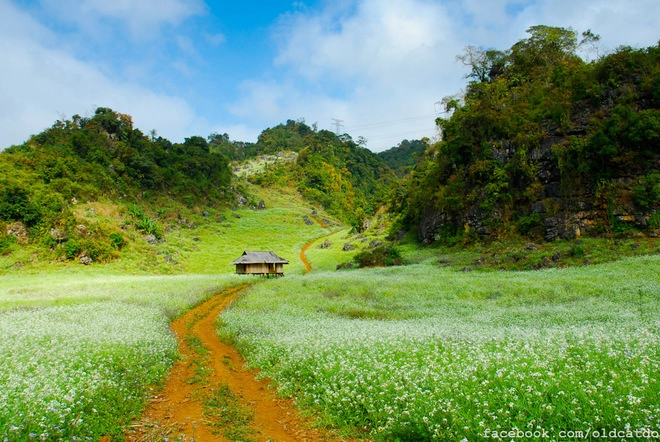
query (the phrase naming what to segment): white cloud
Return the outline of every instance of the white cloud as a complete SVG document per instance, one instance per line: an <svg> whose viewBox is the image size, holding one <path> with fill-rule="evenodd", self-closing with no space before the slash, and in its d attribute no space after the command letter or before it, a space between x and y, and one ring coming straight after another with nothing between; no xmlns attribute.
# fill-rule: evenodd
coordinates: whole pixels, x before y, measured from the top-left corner
<svg viewBox="0 0 660 442"><path fill-rule="evenodd" d="M215 33L211 34L209 33L205 33L204 35L206 40L212 45L217 46L221 44L226 42L226 37L224 34L220 33Z"/></svg>
<svg viewBox="0 0 660 442"><path fill-rule="evenodd" d="M404 139L435 135L434 104L445 96L456 94L465 84L466 68L454 60L468 44L505 49L526 36L525 29L538 24L573 28L580 32L590 29L603 36L603 45L611 49L622 44L637 46L654 45L657 40L657 18L660 14L660 1L642 0L631 3L626 0L560 0L556 1L496 0L486 3L480 0L445 1L417 0L394 0L386 2L379 0L345 0L325 3L321 9L303 8L282 17L275 29L274 37L279 49L274 61L275 72L266 80L254 78L243 84L242 97L230 109L237 115L258 119L279 117L279 121L302 116L329 129L331 117L342 119L347 131L354 137L362 135L371 140L369 148L382 151Z"/></svg>
<svg viewBox="0 0 660 442"><path fill-rule="evenodd" d="M580 32L590 29L595 33L601 35L603 44L607 49L612 50L621 45L629 45L635 47L644 47L657 44L659 38L657 17L660 17L660 3L655 0L637 0L633 2L622 0L558 0L551 2L541 2L533 4L522 13L519 20L526 24L525 29L531 25L542 24L554 26L571 27Z"/></svg>
<svg viewBox="0 0 660 442"><path fill-rule="evenodd" d="M165 25L175 26L192 16L204 14L208 9L203 0L64 0L40 0L43 7L53 15L66 22L72 23L89 34L94 35L99 33L106 34L102 31L110 22L116 22L125 26L134 38L152 38L158 35L160 28Z"/></svg>
<svg viewBox="0 0 660 442"><path fill-rule="evenodd" d="M175 141L181 141L185 136L189 136L191 127L198 123L192 108L183 99L158 94L138 85L114 81L106 77L96 68L77 59L63 51L48 47L54 39L52 34L27 15L4 0L0 0L0 51L3 55L4 68L0 70L0 125L3 129L0 133L0 148L25 141L29 134L35 134L50 126L58 118L93 111L95 106L106 106L133 116L136 127L146 132L154 128L162 135Z"/></svg>
<svg viewBox="0 0 660 442"><path fill-rule="evenodd" d="M275 60L276 66L287 80L252 80L245 83L243 98L231 109L238 115L249 115L251 111L263 117L296 118L304 117L310 122L318 121L321 128L330 128L330 118L341 118L352 137L364 136L373 140L368 146L376 151L395 145L404 138L416 138L435 135L434 103L447 94L456 92L461 86L464 67L453 62L463 46L454 38L454 26L445 7L438 3L416 0L400 0L389 2L364 0L348 13L334 4L319 12L297 12L284 17L275 31L280 50ZM366 123L392 122L388 124L365 128ZM359 125L361 130L350 131ZM410 119L422 115L427 118Z"/></svg>

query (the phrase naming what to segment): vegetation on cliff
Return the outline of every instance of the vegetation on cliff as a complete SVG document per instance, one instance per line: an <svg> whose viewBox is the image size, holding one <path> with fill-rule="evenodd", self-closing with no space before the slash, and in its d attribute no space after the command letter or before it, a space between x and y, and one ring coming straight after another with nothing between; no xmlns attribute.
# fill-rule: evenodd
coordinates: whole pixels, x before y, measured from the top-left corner
<svg viewBox="0 0 660 442"><path fill-rule="evenodd" d="M639 50L624 46L597 61L587 62L578 56L578 50L597 41L599 37L588 31L580 42L574 30L536 25L528 30L529 36L505 51L468 47L459 59L472 68L464 95L444 98L448 117L436 119L443 139L425 151L411 176L394 196L393 209L399 216L399 226L417 229L420 240L452 242L468 239L504 237L516 233L532 237L569 238L585 234L616 234L631 229L657 228L660 224L655 211L659 204L660 138L660 45Z"/></svg>

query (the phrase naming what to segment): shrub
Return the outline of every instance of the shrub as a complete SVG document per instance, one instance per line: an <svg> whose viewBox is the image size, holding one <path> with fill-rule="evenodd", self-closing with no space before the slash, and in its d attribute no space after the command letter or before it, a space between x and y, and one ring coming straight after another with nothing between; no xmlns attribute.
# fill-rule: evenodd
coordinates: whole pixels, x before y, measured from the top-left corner
<svg viewBox="0 0 660 442"><path fill-rule="evenodd" d="M648 225L651 229L655 229L660 228L660 212L656 212L650 217L648 221Z"/></svg>
<svg viewBox="0 0 660 442"><path fill-rule="evenodd" d="M369 267L373 267L396 266L405 264L404 260L399 250L392 246L380 246L370 250L365 250L355 255L354 260L359 266L360 268Z"/></svg>
<svg viewBox="0 0 660 442"><path fill-rule="evenodd" d="M81 246L79 242L75 240L69 239L65 244L65 255L67 259L73 260L81 250Z"/></svg>
<svg viewBox="0 0 660 442"><path fill-rule="evenodd" d="M642 210L647 210L654 203L660 199L660 174L654 173L656 174L649 174L641 178L640 183L633 188L632 195L635 205Z"/></svg>
<svg viewBox="0 0 660 442"><path fill-rule="evenodd" d="M11 251L11 247L15 244L15 237L11 235L7 235L3 233L0 233L0 255L4 255L10 252Z"/></svg>
<svg viewBox="0 0 660 442"><path fill-rule="evenodd" d="M113 246L118 249L121 249L125 243L123 236L119 233L118 232L114 232L109 235L109 238Z"/></svg>
<svg viewBox="0 0 660 442"><path fill-rule="evenodd" d="M89 256L95 261L103 261L113 256L113 253L115 253L112 243L108 241L103 238L89 238L80 242L79 251L84 252Z"/></svg>
<svg viewBox="0 0 660 442"><path fill-rule="evenodd" d="M147 216L142 217L144 218L139 219L136 223L136 228L146 234L152 234L156 236L156 237L160 237L161 235L159 227L156 221L151 218Z"/></svg>
<svg viewBox="0 0 660 442"><path fill-rule="evenodd" d="M517 229L520 234L524 235L528 235L533 229L542 227L541 218L539 213L533 213L528 215L522 216L517 220L515 224Z"/></svg>
<svg viewBox="0 0 660 442"><path fill-rule="evenodd" d="M41 216L38 207L30 202L28 193L23 189L17 186L4 188L0 193L0 219L7 221L20 221L29 227L34 226L39 220Z"/></svg>

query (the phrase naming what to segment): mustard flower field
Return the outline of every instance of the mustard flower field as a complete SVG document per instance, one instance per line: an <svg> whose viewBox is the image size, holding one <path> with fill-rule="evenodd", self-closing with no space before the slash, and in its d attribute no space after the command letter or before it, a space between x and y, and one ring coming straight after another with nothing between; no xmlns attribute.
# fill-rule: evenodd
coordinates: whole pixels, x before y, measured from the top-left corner
<svg viewBox="0 0 660 442"><path fill-rule="evenodd" d="M495 435L521 434L549 440L566 440L583 433L595 436L606 431L632 437L660 433L660 259L656 256L622 260L616 263L572 269L531 272L462 273L428 265L292 277L256 287L220 317L219 332L233 342L285 395L294 396L300 406L315 413L327 424L344 429L354 436L385 440L477 440Z"/></svg>
<svg viewBox="0 0 660 442"><path fill-rule="evenodd" d="M193 306L230 286L239 285L239 280L233 275L142 276L138 275L107 275L78 272L74 274L40 274L4 275L0 287L0 303L5 309L0 316L0 440L8 441L41 440L97 440L102 436L121 437L123 428L140 415L151 388L161 383L177 354L176 342L169 328L170 321Z"/></svg>

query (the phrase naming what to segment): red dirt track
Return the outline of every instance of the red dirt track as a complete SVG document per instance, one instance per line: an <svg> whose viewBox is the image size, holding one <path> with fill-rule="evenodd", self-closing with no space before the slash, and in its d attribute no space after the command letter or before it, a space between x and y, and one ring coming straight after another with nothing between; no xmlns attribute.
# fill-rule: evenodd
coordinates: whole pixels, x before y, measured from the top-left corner
<svg viewBox="0 0 660 442"><path fill-rule="evenodd" d="M243 369L244 361L234 348L221 342L214 327L216 318L248 286L244 285L216 295L173 322L171 326L177 338L182 358L176 362L162 390L153 397L140 421L132 425L126 432L126 440L133 441L180 440L200 442L228 440L214 433L206 426L207 418L203 413L203 406L199 389L209 388L222 384L226 384L242 404L253 411L252 433L249 438L256 441L310 441L331 440L332 438L310 428L310 422L301 418L291 401L277 398L274 391L268 387L268 380L255 380L255 372ZM201 356L190 348L186 341L186 336L198 336L209 352L207 362L213 368L208 382L201 386L191 384L190 379L195 376L194 361Z"/></svg>

